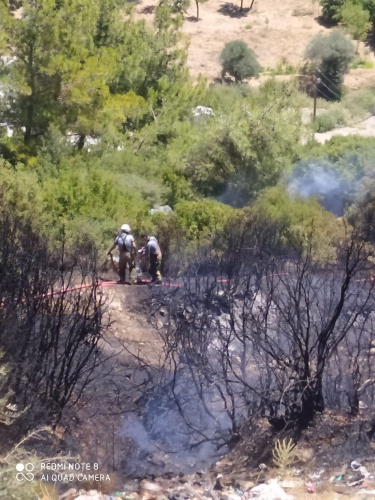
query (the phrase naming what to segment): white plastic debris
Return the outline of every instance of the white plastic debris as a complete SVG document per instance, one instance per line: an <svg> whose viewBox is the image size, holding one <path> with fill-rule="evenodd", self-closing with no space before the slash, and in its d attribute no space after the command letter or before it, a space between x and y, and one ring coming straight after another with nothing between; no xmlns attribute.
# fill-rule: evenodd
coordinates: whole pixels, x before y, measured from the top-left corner
<svg viewBox="0 0 375 500"><path fill-rule="evenodd" d="M359 469L362 465L361 463L360 465L360 463L356 461L352 461L351 464L351 469L354 471L358 471Z"/></svg>
<svg viewBox="0 0 375 500"><path fill-rule="evenodd" d="M166 215L173 212L172 208L168 205L161 206L155 205L154 208L151 209L150 212L151 215L156 213L158 212L166 214Z"/></svg>
<svg viewBox="0 0 375 500"><path fill-rule="evenodd" d="M101 493L95 490L91 490L83 493L74 499L77 500L110 500L110 498L108 495L104 495Z"/></svg>
<svg viewBox="0 0 375 500"><path fill-rule="evenodd" d="M215 116L215 114L212 108L199 105L198 106L192 109L192 112L194 117L198 117L203 115L210 116Z"/></svg>
<svg viewBox="0 0 375 500"><path fill-rule="evenodd" d="M309 474L308 472L307 476L311 479L313 480L317 479L320 479L323 474L324 474L325 470L324 468L316 472Z"/></svg>
<svg viewBox="0 0 375 500"><path fill-rule="evenodd" d="M262 484L258 485L250 490L249 495L250 498L256 498L259 500L294 500L294 497L286 493L280 485L279 485L277 480L270 480L269 483Z"/></svg>

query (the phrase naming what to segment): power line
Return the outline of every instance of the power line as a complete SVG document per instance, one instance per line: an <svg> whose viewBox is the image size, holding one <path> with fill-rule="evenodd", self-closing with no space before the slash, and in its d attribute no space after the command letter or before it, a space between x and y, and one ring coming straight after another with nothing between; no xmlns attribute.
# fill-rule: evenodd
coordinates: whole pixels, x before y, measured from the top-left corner
<svg viewBox="0 0 375 500"><path fill-rule="evenodd" d="M317 70L322 77L326 79L326 81L327 81L340 92L341 92L341 89L329 78L323 73L319 70Z"/></svg>
<svg viewBox="0 0 375 500"><path fill-rule="evenodd" d="M336 97L339 99L340 99L340 95L337 94L334 90L329 87L321 80L320 83L325 86L328 90L330 92ZM321 92L321 88L319 91ZM329 100L331 100L330 98Z"/></svg>
<svg viewBox="0 0 375 500"><path fill-rule="evenodd" d="M327 94L322 91L322 89L319 89L319 93L323 95L328 101L332 101L332 98L327 95Z"/></svg>

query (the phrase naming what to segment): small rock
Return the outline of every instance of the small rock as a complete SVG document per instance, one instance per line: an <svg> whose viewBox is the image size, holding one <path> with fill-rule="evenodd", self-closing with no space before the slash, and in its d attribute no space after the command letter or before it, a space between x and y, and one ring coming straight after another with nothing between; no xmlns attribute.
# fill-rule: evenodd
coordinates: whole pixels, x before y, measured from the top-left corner
<svg viewBox="0 0 375 500"><path fill-rule="evenodd" d="M64 493L58 497L59 499L60 500L71 500L77 495L77 491L75 488L71 488Z"/></svg>
<svg viewBox="0 0 375 500"><path fill-rule="evenodd" d="M234 480L231 476L227 476L222 474L219 474L217 477L217 483L214 485L219 484L221 486L217 488L214 487L214 489L218 489L221 490L225 487L233 485L235 481Z"/></svg>
<svg viewBox="0 0 375 500"><path fill-rule="evenodd" d="M295 454L300 461L304 463L306 463L312 460L313 459L315 454L313 449L311 448L303 447L296 449Z"/></svg>
<svg viewBox="0 0 375 500"><path fill-rule="evenodd" d="M245 492L246 492L255 486L254 482L250 481L243 480L239 480L237 481L236 482L236 486L237 484L239 488Z"/></svg>
<svg viewBox="0 0 375 500"><path fill-rule="evenodd" d="M241 500L241 496L237 494L234 493L230 493L228 496L228 500Z"/></svg>
<svg viewBox="0 0 375 500"><path fill-rule="evenodd" d="M140 488L141 494L151 493L156 494L161 493L162 490L159 484L151 482L147 480L142 480L140 483Z"/></svg>

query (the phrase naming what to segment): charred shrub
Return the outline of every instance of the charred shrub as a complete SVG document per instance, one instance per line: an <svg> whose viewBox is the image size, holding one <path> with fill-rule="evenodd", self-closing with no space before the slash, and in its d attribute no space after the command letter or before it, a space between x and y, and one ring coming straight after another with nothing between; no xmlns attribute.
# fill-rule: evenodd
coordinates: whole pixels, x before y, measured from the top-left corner
<svg viewBox="0 0 375 500"><path fill-rule="evenodd" d="M29 220L12 217L5 208L0 213L0 345L4 355L0 362L7 365L8 388L12 393L11 402L23 413L18 423L28 428L46 421L50 423L59 420L65 408L76 403L85 387L89 382L96 366L100 363L101 355L99 345L107 326L104 318L105 301L99 290L96 278L95 254L87 255L78 248L74 254L66 254L63 245L56 251L51 252L47 240L38 234Z"/></svg>

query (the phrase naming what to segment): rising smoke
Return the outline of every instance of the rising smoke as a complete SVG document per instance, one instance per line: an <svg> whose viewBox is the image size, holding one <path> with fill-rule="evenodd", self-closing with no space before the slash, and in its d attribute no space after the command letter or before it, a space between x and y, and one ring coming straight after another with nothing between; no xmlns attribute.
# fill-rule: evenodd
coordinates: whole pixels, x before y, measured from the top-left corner
<svg viewBox="0 0 375 500"><path fill-rule="evenodd" d="M338 216L342 216L346 210L350 197L354 190L354 184L345 179L339 172L329 165L322 165L317 163L297 167L287 181L287 188L290 196L301 196L305 198L316 197L324 208Z"/></svg>

